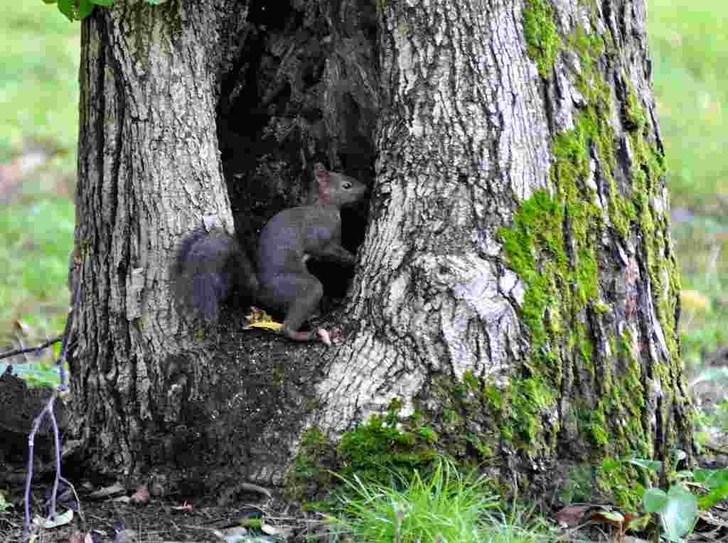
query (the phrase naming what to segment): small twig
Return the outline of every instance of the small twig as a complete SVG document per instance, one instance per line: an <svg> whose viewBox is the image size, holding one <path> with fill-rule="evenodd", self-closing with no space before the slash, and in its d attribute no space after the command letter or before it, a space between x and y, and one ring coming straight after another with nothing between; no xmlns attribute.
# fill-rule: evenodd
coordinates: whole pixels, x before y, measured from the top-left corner
<svg viewBox="0 0 728 543"><path fill-rule="evenodd" d="M199 526L191 525L178 525L175 524L179 530L179 528L196 530L209 532L209 531L214 529L205 526L197 525Z"/></svg>
<svg viewBox="0 0 728 543"><path fill-rule="evenodd" d="M265 496L269 499L273 497L271 491L259 485L253 483L243 482L238 484L238 488L243 491L251 492L261 494Z"/></svg>
<svg viewBox="0 0 728 543"><path fill-rule="evenodd" d="M52 413L52 409L56 397L54 393L36 418L33 423L32 429L28 437L28 460L26 481L25 490L25 539L27 540L30 536L32 525L30 506L30 498L33 475L34 447L35 443L35 436L38 431L43 420L48 413ZM55 510L55 498L52 503Z"/></svg>
<svg viewBox="0 0 728 543"><path fill-rule="evenodd" d="M67 387L64 366L67 354L69 341L74 329L74 311L77 307L80 281L77 281L74 286L72 297L72 310L67 317L66 328L62 337L63 342L61 354L56 364L59 370L60 385L56 388L44 407L33 422L32 429L28 437L28 461L24 499L25 511L24 541L29 541L33 530L31 515L31 493L33 474L35 437L44 419L47 415L52 426L54 441L56 470L50 502L50 518L54 519L56 515L57 496L60 480L66 481L61 474L61 441L60 432L54 409L55 402L58 397ZM76 498L80 511L80 504L74 488L70 485ZM62 338L57 339L47 343L47 346Z"/></svg>
<svg viewBox="0 0 728 543"><path fill-rule="evenodd" d="M22 348L4 352L0 354L0 359L2 359L21 354L24 354L32 352L39 351L61 341L63 337L59 336L34 347ZM26 361L22 363L30 363L30 361Z"/></svg>
<svg viewBox="0 0 728 543"><path fill-rule="evenodd" d="M715 453L716 453L724 455L728 455L728 449L724 449L719 447L708 444L703 444L702 447Z"/></svg>
<svg viewBox="0 0 728 543"><path fill-rule="evenodd" d="M60 481L67 485L71 490L76 501L78 508L78 514L81 520L85 521L84 516L82 509L81 503L74 485L70 481L63 477L60 477Z"/></svg>
<svg viewBox="0 0 728 543"><path fill-rule="evenodd" d="M56 455L55 460L56 468L51 498L50 511L51 518L55 518L56 514L57 497L61 476L61 447L60 434L56 418L53 410L53 406L49 401L49 413L54 435L54 443Z"/></svg>
<svg viewBox="0 0 728 543"><path fill-rule="evenodd" d="M116 524L113 522L108 520L108 518L98 516L94 514L90 513L87 514L88 518L94 520L113 528Z"/></svg>

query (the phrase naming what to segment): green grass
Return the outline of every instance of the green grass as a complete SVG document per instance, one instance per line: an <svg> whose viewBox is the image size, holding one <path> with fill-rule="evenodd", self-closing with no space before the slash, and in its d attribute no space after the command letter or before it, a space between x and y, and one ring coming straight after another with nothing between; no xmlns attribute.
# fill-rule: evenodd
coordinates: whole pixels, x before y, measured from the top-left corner
<svg viewBox="0 0 728 543"><path fill-rule="evenodd" d="M78 126L78 87L79 25L70 23L52 6L47 6L39 1L20 1L0 0L2 15L0 23L0 102L3 106L0 111L0 163L20 153L29 145L38 145L74 157Z"/></svg>
<svg viewBox="0 0 728 543"><path fill-rule="evenodd" d="M29 344L57 334L62 330L68 305L67 276L68 256L72 246L74 211L71 197L75 175L76 147L78 127L78 89L79 25L70 23L53 8L39 1L15 2L0 0L3 15L0 20L0 167L4 168L0 190L0 268L4 272L0 281L0 349L8 345L18 322L28 334L24 341ZM23 171L18 165L34 161L34 166Z"/></svg>
<svg viewBox="0 0 728 543"><path fill-rule="evenodd" d="M683 357L690 369L696 371L702 363L705 356L728 344L728 329L724 326L728 319L728 224L722 224L709 218L696 217L692 222L678 224L673 227L673 234L681 263L683 286L681 325L683 333Z"/></svg>
<svg viewBox="0 0 728 543"><path fill-rule="evenodd" d="M341 499L342 511L333 522L334 532L351 535L355 542L408 543L422 542L463 543L521 543L559 540L557 534L546 522L518 508L509 513L503 513L498 498L490 492L488 479L463 476L451 462L440 460L430 475L424 477L417 473L407 480L399 478L399 483L392 486L362 482L359 478L344 479L344 493Z"/></svg>
<svg viewBox="0 0 728 543"><path fill-rule="evenodd" d="M669 183L673 205L687 207L699 212L719 216L728 211L728 154L724 151L728 146L728 132L726 128L728 100L728 72L725 68L728 63L728 4L711 0L649 0L648 29L654 68L654 80L661 128L666 143L668 163L670 168Z"/></svg>
<svg viewBox="0 0 728 543"><path fill-rule="evenodd" d="M728 62L728 4L711 0L649 0L648 29L654 66L654 81L662 132L664 137L669 168L668 181L673 208L689 208L695 215L692 219L673 226L684 292L683 301L682 330L684 358L692 369L697 369L705 355L726 344L728 338L723 323L728 322L728 222L724 217L728 209L728 141L726 110L728 103L728 72L725 68Z"/></svg>
<svg viewBox="0 0 728 543"><path fill-rule="evenodd" d="M69 249L72 243L74 223L73 204L67 200L52 200L48 199L29 204L6 205L0 208L0 269L4 269L3 286L0 290L0 322L7 328L11 320L20 319L33 328L46 329L48 335L53 335L62 329L64 319L69 303L67 285Z"/></svg>

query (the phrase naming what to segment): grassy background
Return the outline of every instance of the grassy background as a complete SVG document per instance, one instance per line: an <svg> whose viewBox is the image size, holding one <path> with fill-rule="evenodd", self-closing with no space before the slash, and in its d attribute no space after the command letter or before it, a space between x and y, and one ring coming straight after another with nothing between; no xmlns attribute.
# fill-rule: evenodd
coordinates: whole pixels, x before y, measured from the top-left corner
<svg viewBox="0 0 728 543"><path fill-rule="evenodd" d="M666 138L670 171L670 187L674 204L686 206L717 216L724 215L728 205L728 158L723 155L728 143L725 106L728 102L728 73L725 68L728 64L728 5L711 0L648 0L649 8L648 28L654 67L655 90L658 98L661 127Z"/></svg>
<svg viewBox="0 0 728 543"><path fill-rule="evenodd" d="M60 333L69 299L66 286L68 256L72 243L74 216L72 202L77 124L79 24L69 22L52 6L44 6L40 1L16 2L0 0L3 16L0 20L0 121L0 270L6 270L0 279L0 347L9 344L21 328L30 342ZM684 293L682 326L685 360L695 369L705 355L728 343L721 322L728 322L728 218L728 152L728 131L725 108L728 99L728 31L728 4L707 0L648 0L650 37L661 125L670 167L669 181L675 218L673 229L681 265Z"/></svg>
<svg viewBox="0 0 728 543"><path fill-rule="evenodd" d="M44 7L41 2L13 2L9 0L1 0L3 16L0 20L0 33L2 46L0 56L0 102L3 106L0 110L0 125L4 128L0 134L0 160L6 161L15 156L29 144L40 145L54 151L72 155L77 133L77 107L78 91L77 74L79 43L79 25L70 24L54 7Z"/></svg>
<svg viewBox="0 0 728 543"><path fill-rule="evenodd" d="M671 194L674 217L673 230L682 276L683 296L682 336L684 357L690 368L696 372L705 356L728 344L724 323L728 321L728 196L728 121L726 109L728 103L728 4L711 0L648 0L648 28L654 68L654 81L662 132L665 140L669 170L668 183Z"/></svg>
<svg viewBox="0 0 728 543"><path fill-rule="evenodd" d="M54 7L35 0L19 2L0 0L0 105L0 250L0 350L10 346L31 344L58 335L63 328L69 297L67 290L68 256L72 246L74 222L72 196L76 163L75 150L78 126L78 89L79 25L69 23ZM16 366L19 370L24 370L29 379L41 382L51 373L42 367Z"/></svg>

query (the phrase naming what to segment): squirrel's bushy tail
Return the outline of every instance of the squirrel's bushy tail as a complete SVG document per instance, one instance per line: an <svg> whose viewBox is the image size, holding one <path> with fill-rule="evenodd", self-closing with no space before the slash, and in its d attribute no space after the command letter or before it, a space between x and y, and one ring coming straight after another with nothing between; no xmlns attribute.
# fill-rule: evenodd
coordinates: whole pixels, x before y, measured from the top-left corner
<svg viewBox="0 0 728 543"><path fill-rule="evenodd" d="M221 230L216 229L209 232L198 230L183 241L179 249L172 272L174 290L177 301L184 310L200 314L208 321L217 321L222 302L227 300L237 303L252 303L258 289L258 282L250 262L233 236Z"/></svg>

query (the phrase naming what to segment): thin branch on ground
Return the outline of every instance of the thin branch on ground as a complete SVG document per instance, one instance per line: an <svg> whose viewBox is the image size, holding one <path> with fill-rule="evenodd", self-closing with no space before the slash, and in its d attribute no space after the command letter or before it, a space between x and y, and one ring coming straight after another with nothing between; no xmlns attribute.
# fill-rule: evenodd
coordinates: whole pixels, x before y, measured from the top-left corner
<svg viewBox="0 0 728 543"><path fill-rule="evenodd" d="M49 347L63 340L63 336L60 336L49 340L39 345L33 347L23 348L13 350L0 353L0 360L6 358L17 355L40 351ZM19 362L22 363L30 363L29 361Z"/></svg>
<svg viewBox="0 0 728 543"><path fill-rule="evenodd" d="M50 502L49 519L55 519L59 485L61 481L69 485L77 501L80 512L80 504L75 488L61 475L61 438L58 424L54 409L56 399L67 389L65 367L69 343L74 330L74 322L73 318L77 305L80 281L76 280L72 297L72 309L68 316L62 340L62 347L60 356L56 364L59 371L60 383L34 421L28 439L28 458L24 502L25 510L24 541L30 541L34 530L31 514L31 493L33 473L35 437L44 419L48 417L53 432L55 455L55 465L56 469ZM56 342L56 339L46 346ZM75 271L79 272L80 265Z"/></svg>

